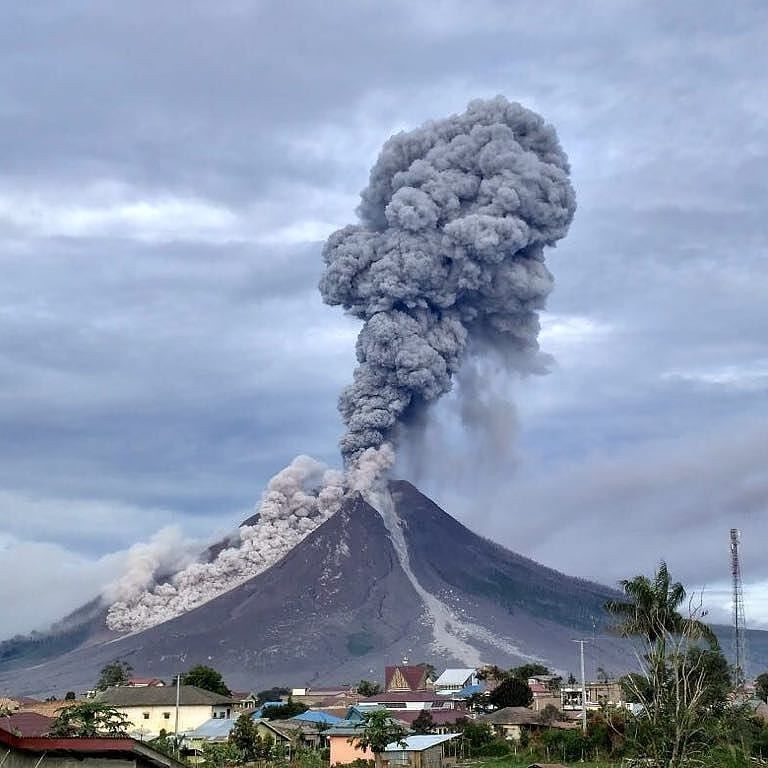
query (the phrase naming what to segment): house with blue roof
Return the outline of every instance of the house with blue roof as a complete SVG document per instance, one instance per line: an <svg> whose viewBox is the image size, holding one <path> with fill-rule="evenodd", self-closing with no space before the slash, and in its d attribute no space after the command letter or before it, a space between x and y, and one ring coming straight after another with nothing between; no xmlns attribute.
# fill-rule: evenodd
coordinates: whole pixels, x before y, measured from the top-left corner
<svg viewBox="0 0 768 768"><path fill-rule="evenodd" d="M294 721L319 725L332 726L342 722L342 718L321 711L311 710L306 711L289 719Z"/></svg>

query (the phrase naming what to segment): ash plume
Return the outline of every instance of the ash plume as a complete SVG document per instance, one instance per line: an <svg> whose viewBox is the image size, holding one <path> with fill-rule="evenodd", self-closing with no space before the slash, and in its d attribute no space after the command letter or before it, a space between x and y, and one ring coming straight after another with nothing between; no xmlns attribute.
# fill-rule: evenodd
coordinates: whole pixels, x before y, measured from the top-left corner
<svg viewBox="0 0 768 768"><path fill-rule="evenodd" d="M117 584L109 587L103 596L111 604L107 614L107 626L114 631L129 632L141 630L180 615L232 589L270 567L338 510L347 491L367 489L391 467L395 456L388 446L364 452L345 474L307 456L300 455L270 480L258 508L259 518L255 525L241 527L233 544L221 551L212 562L191 562L168 579L156 579L160 565L168 563L155 554L159 550L165 552L166 535L148 545L136 545L131 568Z"/></svg>
<svg viewBox="0 0 768 768"><path fill-rule="evenodd" d="M427 406L451 388L452 379L470 354L486 360L493 356L518 371L531 370L531 356L537 351L538 315L554 282L544 263L544 250L565 235L576 208L567 160L553 128L534 113L499 96L493 100L472 102L464 113L394 136L387 142L373 168L358 211L362 223L339 230L328 239L323 252L326 268L319 285L325 303L341 306L365 322L357 340L357 366L352 384L341 393L339 406L347 431L340 443L346 471L333 470L303 455L272 478L263 496L256 525L240 527L236 538L210 562L192 562L169 578L162 578L160 558L153 549L137 551L131 572L107 593L112 602L106 624L117 631L136 631L172 618L216 597L267 569L339 509L346 492L361 491L384 513L391 501L383 479L395 460L393 445L403 424L423 424ZM492 453L497 453L514 419L514 409L500 407L491 389L483 382L482 367L465 366L459 389L464 424L488 429Z"/></svg>
<svg viewBox="0 0 768 768"><path fill-rule="evenodd" d="M352 382L340 396L339 409L347 429L339 444L347 464L364 451L396 440L398 428L451 388L452 378L473 346L491 348L513 360L538 351L539 314L554 283L544 263L544 249L565 236L575 211L575 196L568 177L570 167L552 126L535 113L500 96L488 101L472 101L465 112L394 136L386 142L372 171L358 210L361 224L347 226L331 235L322 251L326 267L319 286L325 303L339 305L365 322L356 343L358 364Z"/></svg>

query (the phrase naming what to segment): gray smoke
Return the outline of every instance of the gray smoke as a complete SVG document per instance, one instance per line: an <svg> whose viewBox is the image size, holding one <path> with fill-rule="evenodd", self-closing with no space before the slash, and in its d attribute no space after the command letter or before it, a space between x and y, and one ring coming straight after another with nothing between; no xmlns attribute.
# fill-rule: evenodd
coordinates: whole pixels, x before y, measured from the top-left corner
<svg viewBox="0 0 768 768"><path fill-rule="evenodd" d="M340 396L339 409L347 429L340 443L346 461L396 438L397 428L451 388L451 381L471 345L488 346L513 360L537 351L538 315L554 283L544 263L544 247L553 245L566 234L575 210L575 195L568 178L569 166L554 130L539 115L500 96L488 101L473 101L464 113L389 138L372 170L358 212L362 224L345 227L330 236L322 253L327 267L319 285L325 303L342 306L365 322L357 340L358 363L353 382Z"/></svg>

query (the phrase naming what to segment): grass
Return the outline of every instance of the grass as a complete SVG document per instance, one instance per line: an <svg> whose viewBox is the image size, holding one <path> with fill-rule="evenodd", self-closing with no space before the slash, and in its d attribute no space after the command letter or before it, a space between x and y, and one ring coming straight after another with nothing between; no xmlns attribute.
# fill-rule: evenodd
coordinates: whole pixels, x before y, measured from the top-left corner
<svg viewBox="0 0 768 768"><path fill-rule="evenodd" d="M526 768L533 763L536 762L535 758L531 758L526 756L516 756L513 755L499 758L481 758L466 761L461 764L473 768ZM620 762L589 762L567 761L563 764L575 768L620 768ZM546 760L549 762L561 762L554 756Z"/></svg>

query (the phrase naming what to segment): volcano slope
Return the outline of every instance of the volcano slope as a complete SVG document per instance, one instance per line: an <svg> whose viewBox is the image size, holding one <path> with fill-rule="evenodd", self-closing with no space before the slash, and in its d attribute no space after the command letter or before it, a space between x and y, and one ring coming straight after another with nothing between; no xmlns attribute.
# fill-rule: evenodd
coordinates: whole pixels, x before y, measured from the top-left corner
<svg viewBox="0 0 768 768"><path fill-rule="evenodd" d="M440 666L491 663L507 666L535 659L564 672L576 670L578 662L573 637L596 637L586 663L621 672L633 666L630 648L617 640L600 638L604 602L617 594L608 588L566 576L509 551L469 531L406 481L390 484L396 514L389 531L382 516L358 494L349 496L339 511L269 569L192 611L138 633L120 636L104 627L105 607L95 602L65 620L33 654L0 645L0 689L31 696L92 688L102 666L116 658L127 660L139 674L167 678L199 662L216 667L234 689L256 689L278 684L299 686L322 683L352 683L362 677L379 677L385 665L406 657ZM399 526L406 547L393 546L392 524ZM437 632L435 613L443 624Z"/></svg>

